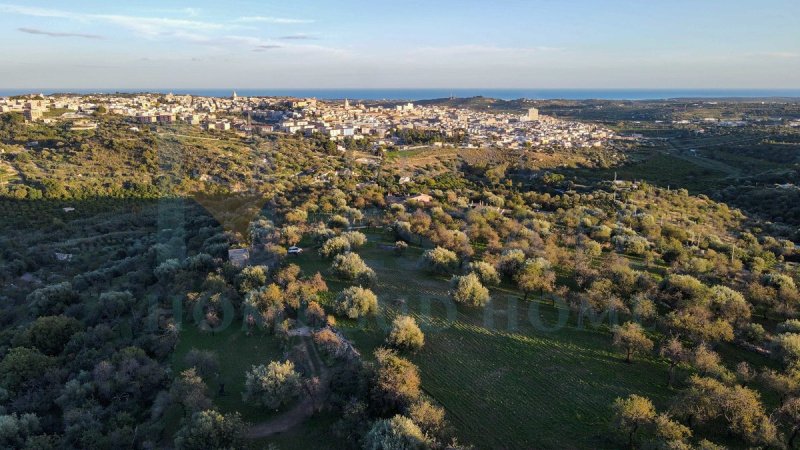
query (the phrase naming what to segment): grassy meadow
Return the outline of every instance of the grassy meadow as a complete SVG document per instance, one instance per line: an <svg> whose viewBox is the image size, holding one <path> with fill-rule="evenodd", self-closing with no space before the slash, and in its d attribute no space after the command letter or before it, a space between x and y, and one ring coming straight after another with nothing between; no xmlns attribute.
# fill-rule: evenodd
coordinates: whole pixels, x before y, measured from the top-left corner
<svg viewBox="0 0 800 450"><path fill-rule="evenodd" d="M383 344L387 328L396 314L405 313L415 316L426 336L425 348L409 357L420 367L424 391L445 407L460 440L480 448L614 448L618 443L607 441L603 433L610 416L610 404L617 397L635 393L649 396L660 407L665 407L670 391L666 388L667 364L651 359L638 360L629 365L611 347L607 320L603 326L579 320L563 306L551 306L550 301L537 298L523 303L521 293L506 285L493 290L493 303L487 310L460 306L454 309L445 307L449 285L446 278L428 275L417 266L423 249L411 246L403 256L397 256L388 247L395 241L386 233L368 233L369 243L357 252L378 273L374 289L381 305L380 316L368 322L339 321L339 325L367 359L373 349ZM344 286L326 275L328 262L309 249L297 261L307 274L320 270L325 275L332 292ZM509 312L518 321L508 320ZM567 321L562 328L558 320Z"/></svg>

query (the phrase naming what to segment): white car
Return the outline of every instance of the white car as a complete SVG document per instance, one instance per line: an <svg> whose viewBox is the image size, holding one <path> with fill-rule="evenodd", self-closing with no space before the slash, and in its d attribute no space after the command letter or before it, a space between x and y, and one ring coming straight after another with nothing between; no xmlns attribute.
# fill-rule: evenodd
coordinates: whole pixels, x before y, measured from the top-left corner
<svg viewBox="0 0 800 450"><path fill-rule="evenodd" d="M303 251L303 249L295 246L293 246L288 248L288 254L301 254Z"/></svg>

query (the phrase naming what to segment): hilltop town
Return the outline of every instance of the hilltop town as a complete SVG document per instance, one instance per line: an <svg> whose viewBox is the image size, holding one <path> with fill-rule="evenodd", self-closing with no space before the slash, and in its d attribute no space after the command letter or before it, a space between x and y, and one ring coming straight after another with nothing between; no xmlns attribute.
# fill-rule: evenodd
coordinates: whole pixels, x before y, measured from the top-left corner
<svg viewBox="0 0 800 450"><path fill-rule="evenodd" d="M548 147L561 149L603 147L620 138L612 130L593 124L564 120L538 114L537 108L529 108L524 114L484 112L441 106L417 106L410 102L387 106L381 105L353 104L349 101L329 101L275 97L241 97L234 94L227 98L166 94L102 95L42 95L0 99L0 112L22 112L26 120L47 122L69 121L73 130L96 128L93 117L99 111L128 117L135 126L167 125L177 123L194 125L210 131L232 131L251 134L285 133L323 136L337 142L367 139L373 147L428 145L439 146L449 144L469 148L492 146L505 148Z"/></svg>

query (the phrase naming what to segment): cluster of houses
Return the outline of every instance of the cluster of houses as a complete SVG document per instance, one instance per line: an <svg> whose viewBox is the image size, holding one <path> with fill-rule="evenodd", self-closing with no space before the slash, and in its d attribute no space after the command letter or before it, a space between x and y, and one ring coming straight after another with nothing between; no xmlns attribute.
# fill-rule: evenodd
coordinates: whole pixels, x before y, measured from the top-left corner
<svg viewBox="0 0 800 450"><path fill-rule="evenodd" d="M511 148L528 146L581 147L598 147L615 138L614 132L596 125L563 120L541 116L534 107L524 115L478 111L440 106L419 106L412 103L400 103L389 106L357 104L353 105L348 101L327 101L274 97L241 97L234 93L229 97L204 97L188 95L136 94L29 96L22 98L0 98L0 111L20 111L31 121L44 120L48 110L54 112L49 120L65 119L84 120L74 125L78 129L92 129L91 115L101 107L107 112L128 117L139 125L149 126L182 123L199 126L210 131L233 131L262 134L275 132L325 136L334 141L369 138L375 145L404 145L397 136L400 129L436 133L443 137L463 136L462 145L476 148L490 145Z"/></svg>
<svg viewBox="0 0 800 450"><path fill-rule="evenodd" d="M92 120L91 113L95 111L96 106L82 108L81 102L71 97L48 97L41 95L11 98L0 98L0 113L16 112L22 114L25 120L31 122L40 121L48 123L58 120L68 120L72 130L79 131L97 129L97 123Z"/></svg>
<svg viewBox="0 0 800 450"><path fill-rule="evenodd" d="M391 107L358 105L351 106L349 101L342 102L313 102L298 110L283 112L275 130L288 133L321 134L335 140L347 138L360 139L367 137L377 140L378 144L403 144L394 135L396 130L414 130L422 132L433 132L445 137L464 136L466 141L463 145L477 147L490 145L511 148L530 146L550 146L566 148L577 147L599 147L615 137L613 132L600 126L540 116L534 107L524 115L505 113L483 112L439 106L417 106L411 103L395 105Z"/></svg>

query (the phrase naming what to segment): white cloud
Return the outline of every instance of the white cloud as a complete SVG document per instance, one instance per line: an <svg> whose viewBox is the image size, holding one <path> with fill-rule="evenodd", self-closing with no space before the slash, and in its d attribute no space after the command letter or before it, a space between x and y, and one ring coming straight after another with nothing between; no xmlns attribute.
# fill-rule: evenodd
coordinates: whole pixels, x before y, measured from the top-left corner
<svg viewBox="0 0 800 450"><path fill-rule="evenodd" d="M236 22L245 23L259 23L282 24L307 24L314 23L314 20L308 19L283 18L279 17L260 16L244 16L236 19Z"/></svg>
<svg viewBox="0 0 800 450"><path fill-rule="evenodd" d="M8 4L0 4L0 12L46 18L58 18L86 22L96 22L115 25L148 37L153 37L177 30L203 31L220 30L231 27L225 24L193 20L155 17L144 17L124 15L75 13L63 10L39 8Z"/></svg>
<svg viewBox="0 0 800 450"><path fill-rule="evenodd" d="M772 58L783 59L793 59L800 58L800 53L795 52L779 51L774 52L769 52L761 53L758 55Z"/></svg>
<svg viewBox="0 0 800 450"><path fill-rule="evenodd" d="M284 40L318 40L319 38L315 36L304 34L300 34L288 35L279 37L279 39Z"/></svg>
<svg viewBox="0 0 800 450"><path fill-rule="evenodd" d="M17 29L18 31L29 34L38 35L61 38L62 37L75 37L89 39L104 39L104 37L99 35L79 33L63 32L50 31L33 28L22 27Z"/></svg>
<svg viewBox="0 0 800 450"><path fill-rule="evenodd" d="M490 45L481 45L467 44L465 45L460 45L437 47L421 47L410 52L414 54L433 55L511 55L538 53L556 52L563 49L544 46L524 47L502 47Z"/></svg>
<svg viewBox="0 0 800 450"><path fill-rule="evenodd" d="M58 18L68 20L108 25L127 30L148 39L170 39L212 47L249 47L253 49L290 48L302 51L313 50L314 46L299 46L279 45L273 41L255 37L226 34L222 34L237 29L246 29L245 22L253 23L296 24L314 22L310 20L258 16L248 17L241 17L232 22L211 22L192 19L137 16L114 14L78 13L63 10L32 7L10 4L0 4L0 13L4 13L46 18ZM96 36L86 33L53 33L34 29L22 30L28 33L64 37L69 36L90 38ZM313 37L299 34L285 37L289 40L298 40L313 39ZM197 16L198 11L190 8L181 11L191 17Z"/></svg>

